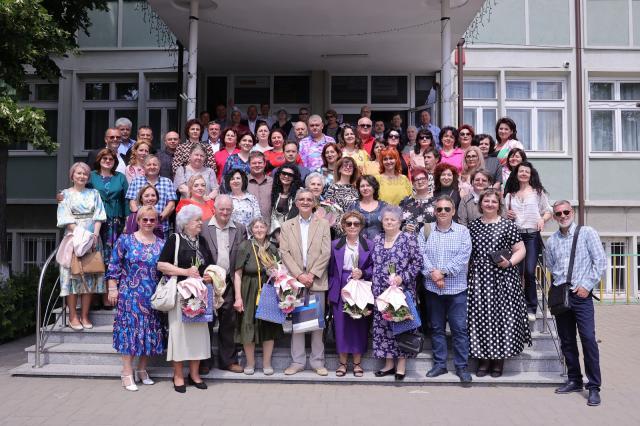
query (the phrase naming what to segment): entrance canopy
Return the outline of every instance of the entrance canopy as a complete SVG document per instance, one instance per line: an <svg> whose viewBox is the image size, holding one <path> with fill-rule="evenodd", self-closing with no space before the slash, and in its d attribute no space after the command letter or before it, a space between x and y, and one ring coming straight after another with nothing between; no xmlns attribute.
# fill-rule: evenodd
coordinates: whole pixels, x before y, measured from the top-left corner
<svg viewBox="0 0 640 426"><path fill-rule="evenodd" d="M265 72L269 73L326 70L333 72L416 72L441 69L441 19L443 10L440 0L378 0L369 2L337 0L307 1L291 0L266 1L262 0L199 0L198 41L198 67L217 72ZM187 49L189 47L189 0L148 0L151 6ZM444 8L445 16L450 18L452 50L482 6L485 0L444 0L448 7Z"/></svg>

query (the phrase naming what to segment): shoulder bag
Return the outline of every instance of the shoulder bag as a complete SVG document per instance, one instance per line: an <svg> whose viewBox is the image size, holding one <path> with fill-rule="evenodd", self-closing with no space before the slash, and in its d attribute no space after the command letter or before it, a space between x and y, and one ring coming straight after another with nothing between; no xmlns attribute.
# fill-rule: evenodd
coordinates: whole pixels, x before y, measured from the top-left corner
<svg viewBox="0 0 640 426"><path fill-rule="evenodd" d="M152 308L158 311L165 312L171 311L175 307L177 290L177 276L168 277L163 275L156 287L155 291L150 300ZM178 255L180 242L180 238L178 234L174 234L176 239L174 254L174 266L177 266L178 262Z"/></svg>
<svg viewBox="0 0 640 426"><path fill-rule="evenodd" d="M575 255L578 238L581 227L581 225L578 225L574 233L569 262L566 282L556 286L552 282L548 294L548 300L549 310L553 316L565 313L570 310L570 296L572 284L572 278Z"/></svg>
<svg viewBox="0 0 640 426"><path fill-rule="evenodd" d="M105 274L105 264L101 252L94 249L92 249L81 257L76 256L75 252L72 253L70 268L71 270L71 275L84 277L85 274Z"/></svg>

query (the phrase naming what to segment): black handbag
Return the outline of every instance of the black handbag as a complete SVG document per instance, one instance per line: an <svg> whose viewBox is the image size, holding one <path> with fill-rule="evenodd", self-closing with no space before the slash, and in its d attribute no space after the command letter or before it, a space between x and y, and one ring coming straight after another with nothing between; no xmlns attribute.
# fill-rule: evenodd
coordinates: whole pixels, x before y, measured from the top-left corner
<svg viewBox="0 0 640 426"><path fill-rule="evenodd" d="M567 278L567 282L557 285L551 284L548 294L548 304L550 313L555 316L565 313L571 309L570 301L571 285L575 255L578 237L581 227L579 224L574 233L571 250L568 268Z"/></svg>
<svg viewBox="0 0 640 426"><path fill-rule="evenodd" d="M491 259L496 265L500 263L505 259L508 261L511 259L512 253L510 249L503 249L493 252L489 252L488 254Z"/></svg>
<svg viewBox="0 0 640 426"><path fill-rule="evenodd" d="M424 339L421 333L417 329L413 330L402 333L395 336L395 340L398 347L402 352L413 354L417 354L421 352L424 344Z"/></svg>

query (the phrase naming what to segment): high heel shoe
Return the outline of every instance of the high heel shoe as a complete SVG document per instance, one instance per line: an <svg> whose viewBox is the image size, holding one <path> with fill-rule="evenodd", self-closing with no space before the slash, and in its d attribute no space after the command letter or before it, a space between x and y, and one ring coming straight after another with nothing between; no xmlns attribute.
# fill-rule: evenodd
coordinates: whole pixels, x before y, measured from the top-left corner
<svg viewBox="0 0 640 426"><path fill-rule="evenodd" d="M189 385L195 386L197 388L203 390L207 389L208 387L206 383L204 381L196 382L192 379L190 375L188 377L188 381Z"/></svg>
<svg viewBox="0 0 640 426"><path fill-rule="evenodd" d="M396 372L394 377L396 381L403 381L405 377L406 373L398 373Z"/></svg>
<svg viewBox="0 0 640 426"><path fill-rule="evenodd" d="M374 373L375 377L383 377L389 375L395 374L396 372L396 371L395 367L388 370L381 370L377 371Z"/></svg>
<svg viewBox="0 0 640 426"><path fill-rule="evenodd" d="M135 383L133 375L121 375L121 379L122 387L126 389L128 391L138 391L138 387Z"/></svg>
<svg viewBox="0 0 640 426"><path fill-rule="evenodd" d="M186 393L186 384L180 385L176 385L175 382L175 377L173 377L173 386L175 391L179 393Z"/></svg>
<svg viewBox="0 0 640 426"><path fill-rule="evenodd" d="M135 370L134 375L135 373L135 380L140 382L145 385L153 385L156 383L151 379L150 378L148 372L145 370Z"/></svg>

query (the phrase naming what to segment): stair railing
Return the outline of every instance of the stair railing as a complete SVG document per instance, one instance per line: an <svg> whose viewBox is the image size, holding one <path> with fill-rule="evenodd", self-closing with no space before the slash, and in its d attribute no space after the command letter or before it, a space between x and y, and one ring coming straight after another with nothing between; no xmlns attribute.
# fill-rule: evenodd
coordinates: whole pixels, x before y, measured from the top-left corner
<svg viewBox="0 0 640 426"><path fill-rule="evenodd" d="M66 306L64 297L60 297L59 292L56 292L60 284L59 274L48 296L47 305L42 313L42 303L44 295L45 277L47 270L52 263L55 265L55 258L58 248L56 248L49 256L42 267L40 274L37 291L36 322L36 329L35 362L32 368L39 368L43 367L42 356L43 351L52 330L59 324L66 325ZM55 322L51 323L51 317L60 301L61 301L61 315L58 316Z"/></svg>
<svg viewBox="0 0 640 426"><path fill-rule="evenodd" d="M547 274L550 273L545 266L541 255L538 259L537 263L539 274L536 280L536 284L541 293L541 297L539 298L538 305L542 313L542 329L540 332L544 334L550 334L559 360L563 367L563 376L567 373L565 360L561 350L556 321L549 321L547 308L548 310L548 285ZM553 324L553 328L552 330L551 324Z"/></svg>

